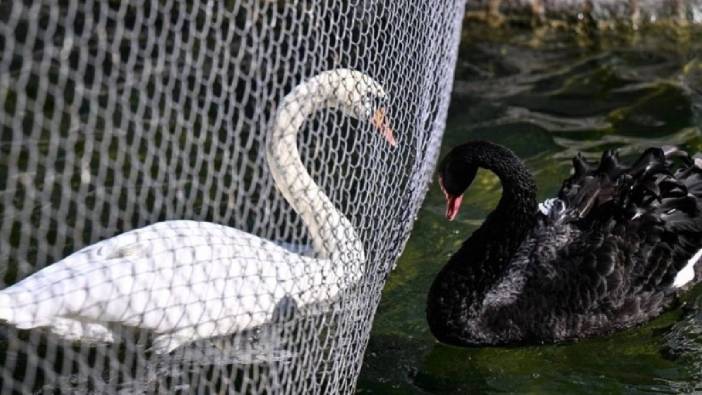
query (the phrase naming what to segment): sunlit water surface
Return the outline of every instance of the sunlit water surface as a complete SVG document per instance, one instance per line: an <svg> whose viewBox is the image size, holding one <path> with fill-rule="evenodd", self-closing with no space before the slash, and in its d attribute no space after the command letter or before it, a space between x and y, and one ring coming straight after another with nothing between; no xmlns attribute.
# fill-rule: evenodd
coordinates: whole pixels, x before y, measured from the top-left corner
<svg viewBox="0 0 702 395"><path fill-rule="evenodd" d="M599 33L595 35L509 28L494 30L468 22L464 28L452 104L442 152L469 139L486 139L508 146L526 161L536 180L540 200L553 195L570 172L570 160L577 151L596 159L604 149L619 148L623 157L630 158L650 146L673 143L691 151L702 151L700 112L702 77L700 32L661 29L635 32ZM643 326L610 336L567 344L504 348L489 347L466 349L442 345L432 337L425 320L425 298L434 276L498 201L502 189L493 174L481 172L466 195L459 218L451 224L443 219L444 205L438 186L433 182L405 252L388 281L375 321L358 388L359 393L397 394L416 393L618 393L683 392L702 391L702 286L687 294L682 306Z"/></svg>

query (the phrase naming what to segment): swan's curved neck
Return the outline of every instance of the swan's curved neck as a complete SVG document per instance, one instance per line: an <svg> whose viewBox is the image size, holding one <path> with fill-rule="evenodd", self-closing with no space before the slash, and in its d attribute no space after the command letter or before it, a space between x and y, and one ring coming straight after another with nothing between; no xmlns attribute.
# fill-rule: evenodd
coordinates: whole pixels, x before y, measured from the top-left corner
<svg viewBox="0 0 702 395"><path fill-rule="evenodd" d="M486 273L491 273L496 276L500 275L526 236L528 232L534 225L537 211L536 188L532 177L527 168L516 155L506 148L487 142L477 142L465 146L459 157L468 167L479 167L492 171L500 179L502 186L502 196L495 210L491 212L481 226L466 242L466 248L470 248L471 254Z"/></svg>
<svg viewBox="0 0 702 395"><path fill-rule="evenodd" d="M282 100L273 127L269 130L267 146L267 161L277 187L294 209L301 217L308 230L315 251L320 258L329 258L338 254L363 252L359 240L353 227L348 219L336 209L324 192L314 181L301 162L297 142L297 136L305 121L312 113L320 109L333 106L338 102L333 87L323 81L314 78L298 86Z"/></svg>

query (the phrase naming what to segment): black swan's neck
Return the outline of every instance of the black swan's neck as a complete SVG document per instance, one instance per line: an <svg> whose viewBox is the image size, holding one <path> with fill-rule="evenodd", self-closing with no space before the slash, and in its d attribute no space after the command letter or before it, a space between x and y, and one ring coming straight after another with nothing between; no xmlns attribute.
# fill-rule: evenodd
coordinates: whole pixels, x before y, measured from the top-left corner
<svg viewBox="0 0 702 395"><path fill-rule="evenodd" d="M529 171L520 159L509 149L488 142L476 142L467 144L460 148L457 158L467 167L480 167L491 171L500 179L502 186L502 196L495 210L490 213L480 228L473 233L470 238L466 240L462 249L467 255L460 258L463 263L480 270L488 277L494 277L499 275L535 223L537 208L535 184Z"/></svg>
<svg viewBox="0 0 702 395"><path fill-rule="evenodd" d="M510 150L488 142L472 142L455 148L448 155L441 176L449 176L451 185L456 186L459 178L463 175L468 179L480 167L491 171L498 176L502 184L502 196L495 210L488 215L480 228L475 231L452 257L433 282L428 295L427 319L433 334L441 341L453 344L470 344L474 342L468 322L478 316L486 294L504 275L511 260L535 223L537 207L534 182L527 168Z"/></svg>

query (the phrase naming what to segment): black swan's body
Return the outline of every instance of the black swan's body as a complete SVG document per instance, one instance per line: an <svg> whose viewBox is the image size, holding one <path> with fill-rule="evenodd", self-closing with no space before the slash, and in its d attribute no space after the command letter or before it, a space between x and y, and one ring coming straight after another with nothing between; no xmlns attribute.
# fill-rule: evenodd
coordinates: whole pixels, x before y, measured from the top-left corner
<svg viewBox="0 0 702 395"><path fill-rule="evenodd" d="M693 270L702 253L702 160L688 158L684 152L673 149L648 149L631 167L620 164L616 152L606 151L598 165L589 164L580 155L574 159L574 174L564 182L557 197L537 207L534 181L523 163L508 149L488 142L471 142L455 148L443 161L439 170L440 180L448 201L447 217L455 217L463 193L473 180L478 166L493 171L502 181L503 195L497 207L454 255L436 278L429 293L427 315L431 331L442 342L460 345L514 344L560 341L604 334L636 325L658 315L673 302L678 291L698 282L701 276Z"/></svg>

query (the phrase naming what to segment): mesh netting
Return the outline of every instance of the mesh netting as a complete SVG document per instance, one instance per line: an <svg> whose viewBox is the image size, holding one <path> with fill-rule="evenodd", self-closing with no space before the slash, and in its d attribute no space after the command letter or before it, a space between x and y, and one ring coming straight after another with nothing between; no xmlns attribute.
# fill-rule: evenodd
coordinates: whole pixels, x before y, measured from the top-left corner
<svg viewBox="0 0 702 395"><path fill-rule="evenodd" d="M299 1L254 0L217 2L141 1L0 1L0 309L0 393L175 393L311 393L352 392L382 286L406 240L434 164L444 124L463 9L463 1L436 2L355 0ZM398 145L391 148L391 127Z"/></svg>

